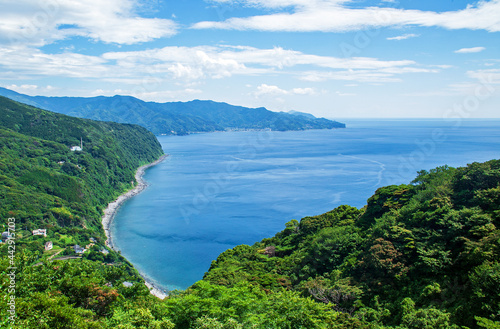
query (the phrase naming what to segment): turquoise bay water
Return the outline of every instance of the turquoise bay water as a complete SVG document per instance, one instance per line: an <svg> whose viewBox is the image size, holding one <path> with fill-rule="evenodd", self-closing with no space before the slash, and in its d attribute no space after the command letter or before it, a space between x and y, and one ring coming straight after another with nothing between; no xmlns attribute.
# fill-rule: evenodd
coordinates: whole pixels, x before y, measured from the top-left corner
<svg viewBox="0 0 500 329"><path fill-rule="evenodd" d="M287 221L326 212L342 204L362 207L378 187L411 182L420 169L430 169L441 165L462 166L475 161L481 162L500 157L500 120L468 120L457 123L440 120L347 120L348 129L293 132L231 132L159 137L165 152L170 155L164 162L148 170L144 177L151 184L147 190L128 201L119 209L111 228L115 243L125 257L131 261L141 272L166 289L184 289L200 279L220 253L239 244L253 244L282 230Z"/></svg>

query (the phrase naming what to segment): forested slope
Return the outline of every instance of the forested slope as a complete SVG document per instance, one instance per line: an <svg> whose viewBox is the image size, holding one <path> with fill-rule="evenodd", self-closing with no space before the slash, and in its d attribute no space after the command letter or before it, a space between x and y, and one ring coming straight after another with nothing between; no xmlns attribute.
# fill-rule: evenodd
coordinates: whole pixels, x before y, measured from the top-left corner
<svg viewBox="0 0 500 329"><path fill-rule="evenodd" d="M441 167L428 172L422 171L410 185L390 186L378 189L362 210L343 205L326 214L290 221L282 232L253 246L239 246L220 255L205 276L204 281L226 287L236 287L244 282L270 292L286 290L297 291L347 316L353 325L398 326L405 328L459 328L457 326L498 328L500 319L500 198L500 161L493 160L485 163L474 163L464 168Z"/></svg>
<svg viewBox="0 0 500 329"><path fill-rule="evenodd" d="M440 167L430 171L419 172L415 180L407 185L389 186L378 189L362 210L344 205L322 215L289 221L283 231L252 246L241 245L222 253L201 280L185 291L173 292L163 301L151 295L133 268L117 253L102 254L104 236L100 224L101 211L115 196L132 186L134 170L140 165L156 159L162 152L154 136L140 127L82 120L51 113L0 98L0 215L5 228L9 218L15 218L15 306L17 317L13 326L6 316L11 267L7 245L0 246L0 282L4 300L0 305L0 326L18 328L337 328L499 328L500 321L500 160L474 163L462 168ZM96 241L83 256L72 259L48 259L56 251L75 257L70 247L75 244L85 245L91 241ZM47 228L47 236L32 236L31 229ZM68 147L79 144L83 138L83 151L71 152ZM55 249L45 252L43 244L51 240Z"/></svg>
<svg viewBox="0 0 500 329"><path fill-rule="evenodd" d="M70 117L34 108L0 97L0 147L1 151L0 166L2 197L0 203L0 214L1 218L16 217L18 224L29 230L41 225L53 225L64 227L92 228L101 233L100 223L101 211L107 204L124 191L133 187L136 167L156 160L163 152L157 139L144 128L137 126L87 120ZM71 146L79 146L83 143L83 151L70 151Z"/></svg>
<svg viewBox="0 0 500 329"><path fill-rule="evenodd" d="M76 284L94 293L107 293L95 291L92 285L85 285L85 276L92 274L85 270L86 265L114 275L114 280L124 280L141 281L136 272L120 255L112 251L103 253L105 238L101 223L102 212L108 203L135 184L135 171L139 166L155 160L164 153L154 135L140 126L119 124L79 119L38 109L0 97L0 219L5 232L10 221L16 250L9 254L9 241L5 235L0 249L2 293L7 293L7 279L8 255L15 256L17 270L16 277L16 288L17 305L28 315L35 311L37 306L30 304L30 311L22 306L25 301L36 302L39 297L50 303L40 284L53 285L55 278L51 273L54 269L51 265L33 266L41 262L51 263L47 260L52 255L76 257L73 245L90 246L82 258L99 259L85 265L81 259L65 261L80 262L76 269L62 269L68 285ZM5 311L6 304L2 302L0 326L6 326ZM33 235L32 230L46 229L46 235ZM83 141L83 151L71 151L71 146L80 146ZM51 241L53 245L52 250L45 250L44 244ZM20 328L36 327L24 323ZM65 307L71 308L72 303L68 300ZM115 264L107 267L102 262ZM35 316L31 321L42 321ZM47 303L47 312L52 313Z"/></svg>

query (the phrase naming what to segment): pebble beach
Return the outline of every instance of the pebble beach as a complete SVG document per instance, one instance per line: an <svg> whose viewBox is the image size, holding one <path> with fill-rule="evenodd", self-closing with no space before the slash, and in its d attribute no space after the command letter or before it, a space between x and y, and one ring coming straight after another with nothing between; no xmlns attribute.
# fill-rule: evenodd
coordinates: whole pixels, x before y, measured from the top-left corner
<svg viewBox="0 0 500 329"><path fill-rule="evenodd" d="M143 178L145 170L162 162L169 155L162 155L159 159L149 164L139 167L136 172L135 177L137 184L134 188L121 195L114 201L108 204L107 208L104 211L102 218L102 223L106 236L106 246L116 251L110 231L110 227L118 209L125 201L140 193L147 188L148 184ZM157 287L146 277L142 275L146 283L152 294L161 299L165 298L167 294Z"/></svg>

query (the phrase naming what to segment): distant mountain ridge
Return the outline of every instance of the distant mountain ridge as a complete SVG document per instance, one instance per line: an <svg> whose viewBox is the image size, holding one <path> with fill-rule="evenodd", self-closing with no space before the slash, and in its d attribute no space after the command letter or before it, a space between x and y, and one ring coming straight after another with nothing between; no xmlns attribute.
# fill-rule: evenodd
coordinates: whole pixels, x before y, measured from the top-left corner
<svg viewBox="0 0 500 329"><path fill-rule="evenodd" d="M115 96L111 97L101 96L87 98L83 97L59 97L29 96L4 88L0 88L0 95L26 104L55 112L77 117L103 121L112 121L120 123L128 123L141 125L157 135L182 135L195 132L205 132L231 130L252 130L269 129L278 131L297 130L345 128L345 124L322 118L317 118L310 114L292 111L288 113L282 112L273 112L263 108L249 108L211 101L203 100L195 100L187 102L170 102L164 103L146 102L131 96Z"/></svg>

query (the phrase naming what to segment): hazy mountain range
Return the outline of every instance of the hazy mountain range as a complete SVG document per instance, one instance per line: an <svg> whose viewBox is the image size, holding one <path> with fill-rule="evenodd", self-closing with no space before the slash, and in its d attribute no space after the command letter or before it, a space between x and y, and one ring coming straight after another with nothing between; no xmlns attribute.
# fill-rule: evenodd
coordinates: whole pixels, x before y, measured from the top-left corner
<svg viewBox="0 0 500 329"><path fill-rule="evenodd" d="M170 135L176 134L181 135L196 132L255 129L269 129L278 131L297 130L345 128L345 124L322 118L317 118L310 114L294 111L286 112L273 112L263 108L249 108L205 100L195 100L187 102L170 102L164 103L146 102L131 96L118 96L108 97L102 96L86 98L82 97L58 97L30 96L18 93L8 89L0 88L0 95L27 104L44 109L76 117L105 121L112 121L120 123L128 123L141 125L157 135L165 134Z"/></svg>

